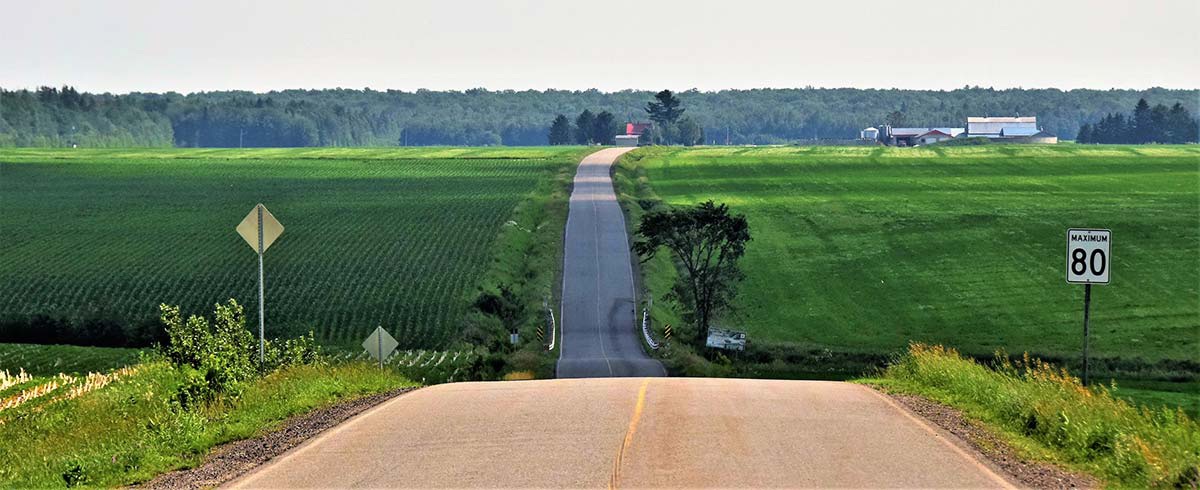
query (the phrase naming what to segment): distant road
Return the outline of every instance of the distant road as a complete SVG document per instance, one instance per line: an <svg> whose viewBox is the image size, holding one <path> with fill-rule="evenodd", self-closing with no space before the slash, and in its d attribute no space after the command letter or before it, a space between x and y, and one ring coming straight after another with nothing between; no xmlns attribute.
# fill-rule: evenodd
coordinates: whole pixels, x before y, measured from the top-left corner
<svg viewBox="0 0 1200 490"><path fill-rule="evenodd" d="M641 345L640 331L635 325L635 299L629 242L623 214L616 200L609 170L617 158L634 148L610 148L588 155L579 165L570 199L568 219L565 236L561 314L562 336L557 372L559 378L592 377L666 376L665 368L660 363L646 355Z"/></svg>
<svg viewBox="0 0 1200 490"><path fill-rule="evenodd" d="M684 378L611 378L442 384L403 395L350 420L230 484L236 488L380 488L399 487L508 488L689 487L996 488L1013 486L955 444L953 438L932 428L867 387L839 382Z"/></svg>

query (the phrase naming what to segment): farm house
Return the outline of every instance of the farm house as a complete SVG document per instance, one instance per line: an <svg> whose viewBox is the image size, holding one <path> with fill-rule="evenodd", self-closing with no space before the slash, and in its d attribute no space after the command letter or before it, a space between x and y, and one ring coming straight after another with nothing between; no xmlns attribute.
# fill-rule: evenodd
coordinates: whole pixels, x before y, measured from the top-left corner
<svg viewBox="0 0 1200 490"><path fill-rule="evenodd" d="M626 127L625 134L615 136L616 146L625 147L629 147L638 146L641 135L647 131L652 127L651 123L633 122L627 122Z"/></svg>
<svg viewBox="0 0 1200 490"><path fill-rule="evenodd" d="M913 146L951 139L965 132L964 128L941 127L937 128L895 128L884 124L879 140L886 144L894 146ZM923 137L929 141L922 141Z"/></svg>
<svg viewBox="0 0 1200 490"><path fill-rule="evenodd" d="M934 129L915 137L916 144L921 145L935 143L952 139L955 137L950 134L938 129Z"/></svg>

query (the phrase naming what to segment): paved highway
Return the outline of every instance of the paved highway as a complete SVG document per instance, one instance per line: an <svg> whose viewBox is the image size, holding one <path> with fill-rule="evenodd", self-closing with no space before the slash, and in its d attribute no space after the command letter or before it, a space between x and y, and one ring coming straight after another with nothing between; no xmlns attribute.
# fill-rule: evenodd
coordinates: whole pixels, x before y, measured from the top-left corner
<svg viewBox="0 0 1200 490"><path fill-rule="evenodd" d="M557 364L557 377L562 378L587 377L666 376L663 365L645 354L641 345L640 331L635 325L634 305L635 298L629 243L623 214L616 200L610 176L610 168L618 157L634 148L611 148L596 152L584 158L578 167L570 200L564 247L564 278L562 288L560 358Z"/></svg>
<svg viewBox="0 0 1200 490"><path fill-rule="evenodd" d="M685 378L609 378L449 384L437 385L400 396L338 426L231 483L234 488L375 488L398 487L514 488L677 487L1012 488L1010 483L956 444L954 437L932 428L883 396L863 386L838 382Z"/></svg>

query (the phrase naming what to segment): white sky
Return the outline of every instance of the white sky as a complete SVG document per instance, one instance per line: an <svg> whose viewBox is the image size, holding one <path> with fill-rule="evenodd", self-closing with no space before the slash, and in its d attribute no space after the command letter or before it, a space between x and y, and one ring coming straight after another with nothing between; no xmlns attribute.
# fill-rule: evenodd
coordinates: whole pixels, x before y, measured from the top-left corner
<svg viewBox="0 0 1200 490"><path fill-rule="evenodd" d="M1094 88L1200 88L1200 0L1027 0L932 2L913 1L621 0L598 1L536 0L475 1L455 0L209 1L133 0L0 0L0 86L8 89L67 84L95 92L246 90L262 91L287 88L462 89L478 87L493 89L715 89L806 86L952 89L963 86Z"/></svg>

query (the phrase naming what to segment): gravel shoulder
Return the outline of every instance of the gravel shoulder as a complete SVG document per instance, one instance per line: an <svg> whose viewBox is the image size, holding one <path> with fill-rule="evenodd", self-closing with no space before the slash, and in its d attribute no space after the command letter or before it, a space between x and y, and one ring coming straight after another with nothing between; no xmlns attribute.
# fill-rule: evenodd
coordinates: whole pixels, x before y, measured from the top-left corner
<svg viewBox="0 0 1200 490"><path fill-rule="evenodd" d="M1020 456L1016 450L1005 442L992 431L979 423L968 419L957 409L916 395L891 393L877 387L872 387L890 398L902 407L941 429L957 437L975 456L1001 471L1021 486L1037 489L1084 488L1098 488L1102 486L1100 482L1091 476L1071 472L1049 463L1029 460Z"/></svg>
<svg viewBox="0 0 1200 490"><path fill-rule="evenodd" d="M216 447L206 456L204 462L197 467L165 473L135 487L154 489L196 489L217 487L238 477L266 462L302 444L311 438L332 427L387 400L417 389L412 387L406 387L341 403L287 419L277 428L259 437L231 442Z"/></svg>

